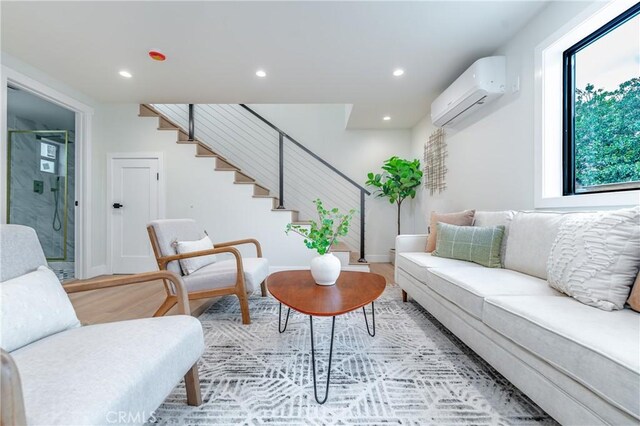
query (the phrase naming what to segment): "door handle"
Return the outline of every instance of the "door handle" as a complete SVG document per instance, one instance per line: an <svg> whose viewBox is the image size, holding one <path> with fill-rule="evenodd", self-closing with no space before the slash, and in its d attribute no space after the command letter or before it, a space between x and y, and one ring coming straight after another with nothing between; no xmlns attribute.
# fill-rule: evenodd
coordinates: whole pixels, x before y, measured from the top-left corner
<svg viewBox="0 0 640 426"><path fill-rule="evenodd" d="M114 203L113 206L114 209L118 209L124 207L122 204L118 203Z"/></svg>

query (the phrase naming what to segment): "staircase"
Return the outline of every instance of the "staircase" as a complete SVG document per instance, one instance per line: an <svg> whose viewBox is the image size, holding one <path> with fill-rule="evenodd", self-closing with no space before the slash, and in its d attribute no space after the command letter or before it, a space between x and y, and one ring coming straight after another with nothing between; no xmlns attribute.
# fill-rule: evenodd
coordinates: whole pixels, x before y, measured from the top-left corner
<svg viewBox="0 0 640 426"><path fill-rule="evenodd" d="M195 146L195 158L210 158L214 160L214 171L225 173L233 173L233 183L237 185L252 185L252 198L271 199L271 213L281 215L289 215L287 221L300 225L309 225L310 221L301 219L299 209L284 208L281 198L271 193L269 186L274 185L274 176L269 176L266 172L259 173L263 178L260 182L253 177L253 173L249 173L238 165L238 157L230 161L229 156L223 155L209 143L205 143L193 134L189 134L188 128L193 129L193 121L190 125L178 124L180 120L172 110L177 105L157 105L141 104L139 108L139 116L157 118L159 131L173 131L177 133L176 143L180 145L190 145ZM343 269L368 271L368 263L363 260L362 253L354 252L348 244L341 242L333 246L332 251L336 257L340 259ZM263 184L262 180L270 181L271 185ZM283 194L283 188L280 188L280 194ZM315 213L314 212L306 212L306 214ZM260 159L264 162L264 156ZM361 238L358 234L355 238ZM355 240L352 235L351 241ZM229 153L234 154L230 149ZM319 197L325 200L324 196ZM329 201L329 205L334 206Z"/></svg>

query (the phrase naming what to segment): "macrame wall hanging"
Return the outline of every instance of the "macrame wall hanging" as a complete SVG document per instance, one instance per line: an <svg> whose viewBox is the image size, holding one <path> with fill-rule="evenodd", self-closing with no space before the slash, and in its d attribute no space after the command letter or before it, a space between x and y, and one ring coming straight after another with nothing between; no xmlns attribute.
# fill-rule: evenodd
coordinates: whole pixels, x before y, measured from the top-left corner
<svg viewBox="0 0 640 426"><path fill-rule="evenodd" d="M424 184L432 196L435 192L440 193L446 189L445 177L447 172L445 161L447 155L444 130L441 127L432 133L424 147Z"/></svg>

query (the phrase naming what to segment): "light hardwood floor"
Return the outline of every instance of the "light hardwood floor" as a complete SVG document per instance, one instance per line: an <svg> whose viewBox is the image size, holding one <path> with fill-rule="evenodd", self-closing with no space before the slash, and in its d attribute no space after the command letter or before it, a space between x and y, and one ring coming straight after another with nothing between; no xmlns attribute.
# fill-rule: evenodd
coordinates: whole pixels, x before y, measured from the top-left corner
<svg viewBox="0 0 640 426"><path fill-rule="evenodd" d="M165 293L162 283L160 281L151 283L126 286L111 289L99 290L70 294L70 298L80 320L84 324L94 324L140 318L150 317L165 299ZM388 284L393 282L394 269L390 263L380 264L370 264L371 271L384 276ZM196 300L190 303L193 316L198 316L218 299ZM168 314L175 314L175 306Z"/></svg>

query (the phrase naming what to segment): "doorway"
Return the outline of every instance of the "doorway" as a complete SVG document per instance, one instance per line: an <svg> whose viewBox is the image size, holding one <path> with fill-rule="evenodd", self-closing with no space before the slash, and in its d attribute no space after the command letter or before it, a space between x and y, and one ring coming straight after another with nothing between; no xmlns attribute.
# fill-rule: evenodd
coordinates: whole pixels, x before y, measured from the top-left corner
<svg viewBox="0 0 640 426"><path fill-rule="evenodd" d="M76 167L75 144L76 113L42 98L28 91L9 85L7 91L7 182L6 215L7 223L24 225L35 229L49 265L61 281L71 280L76 277L75 210Z"/></svg>
<svg viewBox="0 0 640 426"><path fill-rule="evenodd" d="M111 272L115 274L126 274L150 271L157 269L154 256L146 229L149 222L162 217L163 203L163 193L160 183L162 160L161 154L139 154L109 155L108 174L108 219Z"/></svg>

